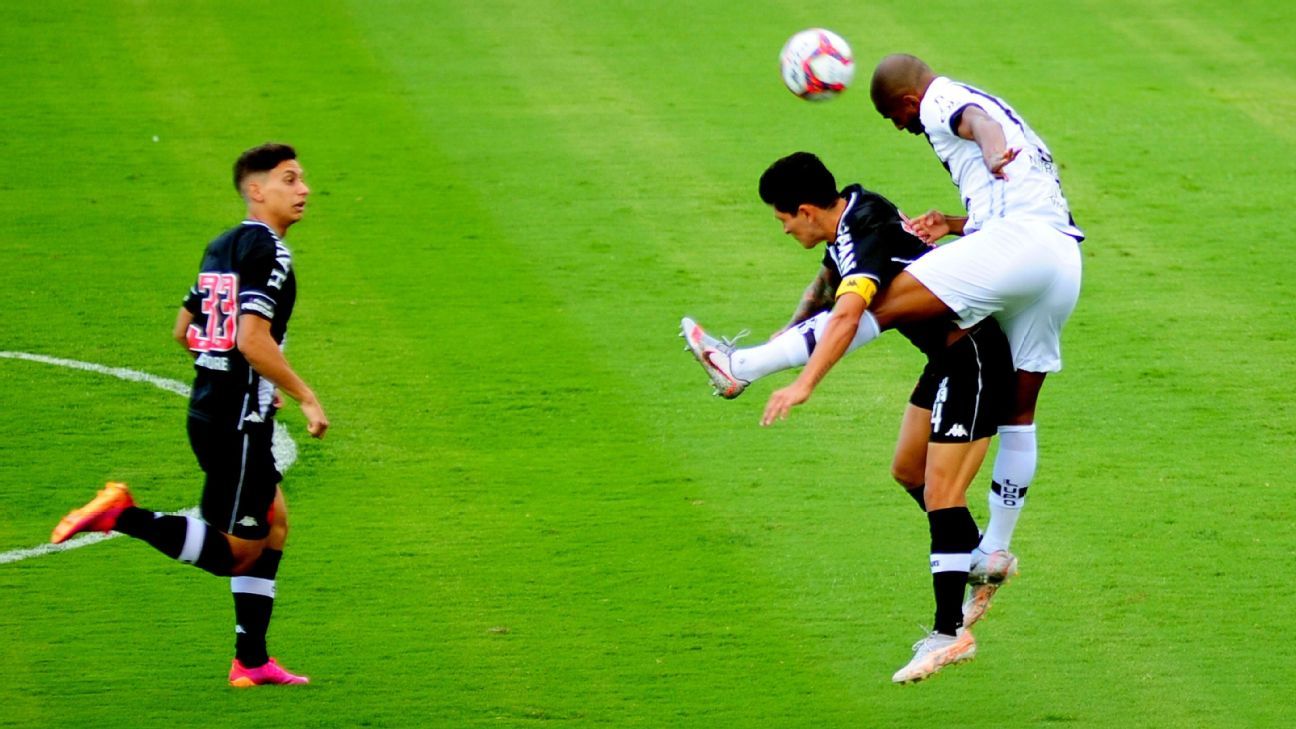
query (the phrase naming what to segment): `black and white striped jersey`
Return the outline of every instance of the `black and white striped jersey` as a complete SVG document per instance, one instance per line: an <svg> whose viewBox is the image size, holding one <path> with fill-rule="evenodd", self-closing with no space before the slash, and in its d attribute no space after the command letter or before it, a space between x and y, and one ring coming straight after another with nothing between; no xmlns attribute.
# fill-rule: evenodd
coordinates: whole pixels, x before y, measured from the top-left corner
<svg viewBox="0 0 1296 729"><path fill-rule="evenodd" d="M273 386L250 367L237 347L238 317L246 313L269 320L271 337L282 346L296 298L296 281L290 252L275 232L261 221L247 220L213 240L205 249L197 279L182 304L194 317L187 334L187 346L195 355L195 376L189 408L190 415L241 429L244 422L263 422L269 420Z"/></svg>

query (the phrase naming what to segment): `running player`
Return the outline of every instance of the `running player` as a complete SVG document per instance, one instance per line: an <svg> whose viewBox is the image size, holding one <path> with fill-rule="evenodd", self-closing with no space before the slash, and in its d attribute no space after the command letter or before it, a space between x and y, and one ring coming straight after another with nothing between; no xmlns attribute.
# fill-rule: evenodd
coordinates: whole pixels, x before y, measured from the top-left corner
<svg viewBox="0 0 1296 729"><path fill-rule="evenodd" d="M228 681L235 686L307 683L309 678L287 672L266 651L266 636L276 590L276 575L287 537L288 515L271 449L274 415L280 404L278 390L298 400L311 436L321 439L330 424L315 394L293 370L281 351L297 293L291 253L281 240L288 228L302 218L309 190L292 146L270 143L243 152L234 167L234 185L247 203L247 219L208 244L195 282L178 313L172 335L193 354L196 373L189 406L188 431L191 446L205 475L200 518L152 513L136 506L126 484L110 482L89 504L68 514L53 531L51 541L58 544L83 531L117 531L142 540L167 556L220 576L230 576L236 617L236 645Z"/></svg>
<svg viewBox="0 0 1296 729"><path fill-rule="evenodd" d="M978 541L978 528L966 505L965 491L979 468L1011 394L1011 367L1007 342L993 319L963 330L945 320L903 326L899 328L929 359L912 397L902 428L893 472L927 514L931 536L931 561L936 604L935 629L916 645L913 659L892 677L895 682L920 681L946 665L973 658L976 639L963 626L963 599L972 552ZM735 384L724 363L718 367L712 358L744 362L746 366L775 363L790 350L812 353L822 348L844 349L854 335L855 324L874 297L906 266L931 249L907 231L901 215L888 200L855 184L838 193L833 176L813 154L797 153L776 161L761 178L760 193L788 234L808 249L830 240L821 270L794 315L790 326L764 346L736 351L711 338L690 318L682 320L682 333L690 349L721 388Z"/></svg>

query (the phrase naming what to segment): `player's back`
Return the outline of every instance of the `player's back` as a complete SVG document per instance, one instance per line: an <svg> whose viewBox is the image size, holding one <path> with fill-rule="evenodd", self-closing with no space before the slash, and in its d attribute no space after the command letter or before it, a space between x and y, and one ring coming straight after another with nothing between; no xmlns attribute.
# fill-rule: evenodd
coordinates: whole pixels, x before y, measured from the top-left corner
<svg viewBox="0 0 1296 729"><path fill-rule="evenodd" d="M196 417L236 424L251 414L263 419L267 417L273 388L252 369L238 348L239 317L247 313L270 321L270 334L277 343L282 343L295 302L296 284L289 250L272 230L258 221L246 221L215 238L205 249L198 276L183 305L194 317L187 335L187 345L195 356L195 379L189 410Z"/></svg>

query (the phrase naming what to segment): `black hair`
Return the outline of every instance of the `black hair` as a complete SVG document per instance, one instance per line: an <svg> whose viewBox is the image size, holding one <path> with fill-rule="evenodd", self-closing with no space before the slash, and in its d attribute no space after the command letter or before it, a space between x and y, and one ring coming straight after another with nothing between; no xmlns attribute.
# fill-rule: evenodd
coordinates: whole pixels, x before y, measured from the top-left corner
<svg viewBox="0 0 1296 729"><path fill-rule="evenodd" d="M775 161L762 175L759 184L759 193L762 200L780 212L788 214L795 213L802 204L809 204L822 208L830 208L840 197L834 177L818 157L810 152L797 152Z"/></svg>
<svg viewBox="0 0 1296 729"><path fill-rule="evenodd" d="M297 158L294 148L289 145L280 143L266 143L247 150L240 155L233 168L233 178L235 189L242 193L242 181L252 174L270 171L286 160L292 160Z"/></svg>

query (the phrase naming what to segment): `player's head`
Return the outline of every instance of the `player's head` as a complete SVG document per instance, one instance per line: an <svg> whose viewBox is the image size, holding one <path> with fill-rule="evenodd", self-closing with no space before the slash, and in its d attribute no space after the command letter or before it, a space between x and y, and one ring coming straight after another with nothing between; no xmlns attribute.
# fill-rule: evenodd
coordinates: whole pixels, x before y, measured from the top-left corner
<svg viewBox="0 0 1296 729"><path fill-rule="evenodd" d="M830 208L839 198L839 192L833 175L816 155L808 152L796 152L774 162L761 176L758 191L763 202L774 207L776 211L792 214L804 203L822 208Z"/></svg>
<svg viewBox="0 0 1296 729"><path fill-rule="evenodd" d="M292 146L280 143L267 143L244 151L234 165L234 185L247 203L252 215L275 228L281 233L302 217L309 188L304 181L304 174Z"/></svg>
<svg viewBox="0 0 1296 729"><path fill-rule="evenodd" d="M762 175L759 184L759 193L762 200L775 209L775 217L783 224L784 232L794 236L807 249L828 238L824 228L824 212L836 206L841 199L834 177L818 157L808 152L797 152L775 161Z"/></svg>
<svg viewBox="0 0 1296 729"><path fill-rule="evenodd" d="M921 101L926 90L935 76L929 66L919 58L906 54L893 54L882 59L874 71L871 84L871 98L878 113L893 123L897 129L904 130L916 135L924 133L919 114Z"/></svg>

